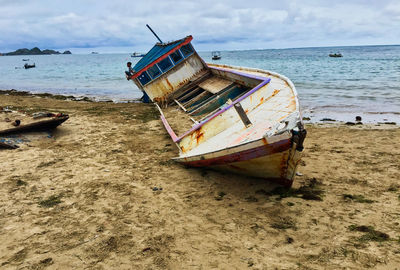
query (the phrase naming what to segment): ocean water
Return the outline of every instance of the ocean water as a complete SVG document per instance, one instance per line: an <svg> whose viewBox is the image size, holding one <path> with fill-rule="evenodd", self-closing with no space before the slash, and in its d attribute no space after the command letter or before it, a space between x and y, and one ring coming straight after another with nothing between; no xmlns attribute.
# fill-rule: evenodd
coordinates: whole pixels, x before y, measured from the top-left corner
<svg viewBox="0 0 400 270"><path fill-rule="evenodd" d="M200 56L207 62L258 68L274 71L284 75L291 79L296 86L304 116L309 116L314 121L319 121L324 118L331 118L343 121L353 121L356 115L362 116L364 122L378 122L391 121L400 123L400 46L354 46L350 47L337 47L282 49L252 50L244 51L222 51L222 60L212 61L210 52L199 52ZM8 56L0 57L0 89L7 89L28 90L34 92L46 92L59 94L94 97L98 99L111 99L117 101L124 101L140 97L141 93L133 83L125 79L126 62L131 61L134 65L139 58L131 58L129 54L103 54L73 55L20 56ZM22 68L24 58L30 58L29 63L36 63L36 68L26 70ZM338 52L343 54L343 58L330 58L327 54Z"/></svg>

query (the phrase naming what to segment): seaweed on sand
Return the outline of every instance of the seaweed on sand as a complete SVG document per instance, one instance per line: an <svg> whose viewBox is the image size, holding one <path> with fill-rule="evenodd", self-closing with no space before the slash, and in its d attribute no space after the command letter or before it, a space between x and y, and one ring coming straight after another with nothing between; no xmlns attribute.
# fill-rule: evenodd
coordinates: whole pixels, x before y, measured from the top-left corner
<svg viewBox="0 0 400 270"><path fill-rule="evenodd" d="M351 225L348 227L350 231L353 231L364 232L364 235L360 236L357 241L363 242L367 242L372 241L381 242L389 240L390 238L388 234L375 230L373 226L357 225Z"/></svg>
<svg viewBox="0 0 400 270"><path fill-rule="evenodd" d="M278 187L273 190L270 192L268 192L268 195L279 195L279 200L283 198L292 197L296 197L301 198L305 200L311 200L322 201L323 199L324 192L321 188L321 184L316 178L312 178L309 184L302 186L297 189L293 188Z"/></svg>
<svg viewBox="0 0 400 270"><path fill-rule="evenodd" d="M60 195L53 195L48 198L39 202L39 206L49 208L61 203L62 202L61 199L62 196Z"/></svg>

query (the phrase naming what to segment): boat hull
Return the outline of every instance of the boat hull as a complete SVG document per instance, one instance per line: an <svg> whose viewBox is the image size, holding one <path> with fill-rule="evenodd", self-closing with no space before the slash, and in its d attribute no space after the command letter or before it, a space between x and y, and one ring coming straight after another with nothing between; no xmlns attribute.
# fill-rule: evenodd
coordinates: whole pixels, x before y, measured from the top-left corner
<svg viewBox="0 0 400 270"><path fill-rule="evenodd" d="M297 166L300 160L306 133L302 124L297 95L294 85L284 76L267 71L216 65L211 67L216 75L227 79L239 81L243 84L256 85L242 96L199 123L179 137L174 133L160 108L161 118L165 127L180 150L180 155L174 160L191 167L205 167L274 181L286 186L291 186L294 178ZM237 109L237 104L241 109Z"/></svg>
<svg viewBox="0 0 400 270"><path fill-rule="evenodd" d="M223 171L230 171L235 173L264 179L272 181L288 187L292 185L297 165L300 162L302 151L292 139L287 138L272 143L268 143L267 139L264 138L248 144L234 147L211 153L191 157L181 158L176 158L175 160L185 165L193 167L206 167Z"/></svg>
<svg viewBox="0 0 400 270"><path fill-rule="evenodd" d="M69 119L69 115L63 115L65 116L51 118L51 119L44 120L28 124L19 126L17 127L4 130L0 130L0 135L6 135L19 133L28 132L40 131L53 129L60 125L64 122Z"/></svg>

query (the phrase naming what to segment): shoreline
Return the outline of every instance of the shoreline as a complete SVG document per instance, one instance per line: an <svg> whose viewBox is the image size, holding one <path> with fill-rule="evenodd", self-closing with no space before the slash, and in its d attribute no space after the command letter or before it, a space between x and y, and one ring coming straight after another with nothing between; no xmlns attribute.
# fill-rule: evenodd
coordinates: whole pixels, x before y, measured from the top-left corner
<svg viewBox="0 0 400 270"><path fill-rule="evenodd" d="M72 95L54 94L46 92L34 91L19 90L13 89L9 89L11 90L0 90L0 95L4 95L25 96L30 96L46 98L51 98L61 100L79 101L94 102L120 103L131 103L140 102L140 100L138 99L129 99L121 101L117 101L110 99L103 99L99 97L92 97L83 95L77 96Z"/></svg>
<svg viewBox="0 0 400 270"><path fill-rule="evenodd" d="M179 153L163 126L157 111L152 104L74 101L32 96L0 95L0 107L10 106L26 111L48 111L68 113L70 118L55 130L52 137L29 142L18 149L1 151L0 198L0 266L5 269L24 268L42 269L48 266L52 268L145 269L180 269L189 267L196 269L267 269L337 269L345 267L352 269L393 269L399 265L399 228L400 168L396 162L400 157L400 127L394 126L319 124L306 124L307 135L303 157L291 191L286 191L275 185L263 180L207 170L183 167L169 160Z"/></svg>
<svg viewBox="0 0 400 270"><path fill-rule="evenodd" d="M363 113L341 112L336 112L316 113L312 110L308 109L303 112L303 120L305 124L317 124L324 123L330 125L333 123L339 124L352 125L360 124L367 125L389 125L398 126L400 123L400 116L388 119L389 118L376 117L371 119L371 115L380 116L384 114L376 113ZM11 89L9 90L0 90L0 95L29 96L47 98L51 98L59 100L84 101L89 102L120 103L141 103L139 98L134 99L120 100L119 101L97 97L91 97L82 95L80 96L53 94L45 92L40 92L36 93L31 91ZM367 121L355 121L355 117L362 115L364 120L367 115Z"/></svg>

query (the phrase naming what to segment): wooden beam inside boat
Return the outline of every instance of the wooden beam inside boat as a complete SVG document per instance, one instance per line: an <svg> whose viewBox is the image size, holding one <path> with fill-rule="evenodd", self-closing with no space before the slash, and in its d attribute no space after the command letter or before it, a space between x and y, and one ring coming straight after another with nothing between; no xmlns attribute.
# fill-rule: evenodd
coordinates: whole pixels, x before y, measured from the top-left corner
<svg viewBox="0 0 400 270"><path fill-rule="evenodd" d="M230 94L231 91L237 88L237 85L233 83L232 82L231 86L226 89L221 93L220 94L216 94L211 98L207 100L200 104L190 111L191 116L192 115L213 105L218 103ZM224 104L219 104L218 108L219 107L223 105ZM220 102L225 103L226 101L222 101ZM229 98L225 99L227 100ZM216 109L211 109L214 110Z"/></svg>
<svg viewBox="0 0 400 270"><path fill-rule="evenodd" d="M181 96L176 99L180 102L185 102L189 99L193 97L195 95L199 94L200 91L205 91L199 87L195 87L191 89L186 92Z"/></svg>
<svg viewBox="0 0 400 270"><path fill-rule="evenodd" d="M188 108L197 102L202 100L203 98L206 99L213 95L212 94L206 91L204 91L204 92L196 96L185 103L182 105L186 108Z"/></svg>
<svg viewBox="0 0 400 270"><path fill-rule="evenodd" d="M201 82L211 76L211 71L208 69L206 69L193 78L185 85L171 94L167 95L166 100L169 102L167 103L171 103L175 102L173 100L180 96L184 93L189 89L193 87L198 85Z"/></svg>
<svg viewBox="0 0 400 270"><path fill-rule="evenodd" d="M178 101L175 99L174 100L175 102L182 110L186 112L187 111L185 107Z"/></svg>
<svg viewBox="0 0 400 270"><path fill-rule="evenodd" d="M243 108L240 103L236 103L234 106L235 109L239 115L246 128L250 127L252 124Z"/></svg>

